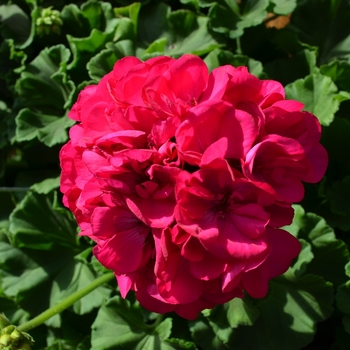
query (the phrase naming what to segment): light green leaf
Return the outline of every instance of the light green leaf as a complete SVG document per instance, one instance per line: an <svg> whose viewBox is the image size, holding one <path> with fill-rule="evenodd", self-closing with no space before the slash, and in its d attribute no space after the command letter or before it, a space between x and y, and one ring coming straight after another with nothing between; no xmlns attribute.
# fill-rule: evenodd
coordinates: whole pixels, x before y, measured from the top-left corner
<svg viewBox="0 0 350 350"><path fill-rule="evenodd" d="M270 0L271 3L274 4L273 12L276 14L283 15L287 15L293 12L297 5L297 1L295 0Z"/></svg>
<svg viewBox="0 0 350 350"><path fill-rule="evenodd" d="M36 192L40 194L47 194L53 190L54 189L58 188L60 183L60 177L55 177L57 178L49 178L42 181L31 186L31 189Z"/></svg>
<svg viewBox="0 0 350 350"><path fill-rule="evenodd" d="M123 299L119 296L115 296L108 301L105 305L101 307L95 321L92 326L91 350L113 350L129 348L129 349L142 350L155 349L164 350L179 349L179 347L171 344L170 342L167 342L162 339L170 334L171 321L166 319L158 325L148 325L144 323L141 308L137 305L133 305L127 300Z"/></svg>
<svg viewBox="0 0 350 350"><path fill-rule="evenodd" d="M308 76L304 79L300 79L290 84L285 87L287 98L297 100L303 102L306 110L316 115L322 125L328 125L333 121L335 112L339 109L340 102L345 99L338 93L338 90L332 79L319 73L315 73Z"/></svg>
<svg viewBox="0 0 350 350"><path fill-rule="evenodd" d="M76 122L65 116L60 117L33 112L26 108L27 109L22 109L16 117L16 140L20 142L30 140L37 138L49 147L59 143L63 143L68 140L67 128L71 127Z"/></svg>
<svg viewBox="0 0 350 350"><path fill-rule="evenodd" d="M168 318L167 318L156 327L155 332L159 335L160 339L165 340L169 338L171 333L172 327L172 319Z"/></svg>

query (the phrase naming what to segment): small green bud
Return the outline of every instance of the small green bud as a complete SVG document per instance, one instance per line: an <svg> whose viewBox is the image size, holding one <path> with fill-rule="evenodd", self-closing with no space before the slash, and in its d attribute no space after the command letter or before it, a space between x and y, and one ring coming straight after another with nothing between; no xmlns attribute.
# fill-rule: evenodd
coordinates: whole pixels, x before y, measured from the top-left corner
<svg viewBox="0 0 350 350"><path fill-rule="evenodd" d="M2 312L0 315L0 330L1 330L9 325L10 325L10 321L7 318Z"/></svg>
<svg viewBox="0 0 350 350"><path fill-rule="evenodd" d="M21 332L16 329L11 333L10 337L11 335L11 338L15 341L19 341L17 340L21 339L22 335Z"/></svg>
<svg viewBox="0 0 350 350"><path fill-rule="evenodd" d="M3 347L11 345L12 341L11 336L8 334L4 334L0 336L0 350L1 348L2 347Z"/></svg>
<svg viewBox="0 0 350 350"><path fill-rule="evenodd" d="M6 334L10 335L15 329L16 327L13 325L8 325L8 326L2 329L0 333L1 334Z"/></svg>

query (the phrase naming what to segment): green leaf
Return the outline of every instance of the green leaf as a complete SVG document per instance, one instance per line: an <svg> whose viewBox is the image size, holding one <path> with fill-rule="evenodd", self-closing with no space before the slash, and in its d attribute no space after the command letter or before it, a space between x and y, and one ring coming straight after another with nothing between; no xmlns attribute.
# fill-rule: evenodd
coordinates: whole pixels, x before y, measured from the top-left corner
<svg viewBox="0 0 350 350"><path fill-rule="evenodd" d="M196 320L189 322L189 327L193 338L196 344L200 346L204 350L225 350L229 349L219 338L214 332L207 319L200 314Z"/></svg>
<svg viewBox="0 0 350 350"><path fill-rule="evenodd" d="M347 176L340 181L333 182L332 186L327 190L326 195L330 203L330 210L335 214L336 222L335 221L336 226L346 231L350 229L350 219L349 215L350 209L350 176Z"/></svg>
<svg viewBox="0 0 350 350"><path fill-rule="evenodd" d="M60 273L58 273L52 283L50 299L52 307L58 301L63 300L72 294L88 285L95 280L96 276L91 267L81 262L76 259L71 261ZM105 300L109 298L111 291L110 289L103 287L99 287L73 304L73 309L76 314L82 315L91 312L93 309L101 306Z"/></svg>
<svg viewBox="0 0 350 350"><path fill-rule="evenodd" d="M350 5L348 1L310 0L298 2L297 7L293 13L290 27L294 32L298 34L300 40L311 45L316 46L320 48L320 59L321 63L325 63L337 58L345 58L349 57L350 51L349 47L350 33L350 23L348 19L350 15Z"/></svg>
<svg viewBox="0 0 350 350"><path fill-rule="evenodd" d="M0 47L0 78L4 79L7 81L9 88L13 86L18 78L19 71L24 69L24 63L27 57L27 55L22 51L17 51L15 48L13 39L4 40Z"/></svg>
<svg viewBox="0 0 350 350"><path fill-rule="evenodd" d="M338 287L336 297L336 303L338 308L341 312L345 314L342 319L345 331L350 334L350 280L347 281L347 282L342 285ZM350 261L345 267L346 272L349 277L350 274Z"/></svg>
<svg viewBox="0 0 350 350"><path fill-rule="evenodd" d="M187 341L182 339L172 338L164 340L166 343L170 343L175 349L182 349L193 350L197 350L197 349L196 345L192 342Z"/></svg>
<svg viewBox="0 0 350 350"><path fill-rule="evenodd" d="M213 327L214 331L222 341L226 344L229 339L233 329L243 325L252 326L258 317L259 317L260 313L258 309L255 304L254 299L252 299L248 296L245 296L244 300L236 298L225 304L216 306L209 314L209 324Z"/></svg>
<svg viewBox="0 0 350 350"><path fill-rule="evenodd" d="M314 256L312 252L312 245L303 239L299 239L302 248L301 251L296 260L291 268L296 277L300 277L300 276L304 275L307 269L307 265L313 260Z"/></svg>
<svg viewBox="0 0 350 350"><path fill-rule="evenodd" d="M115 7L114 12L117 17L129 17L133 25L135 37L137 34L138 18L140 9L141 7L141 3L137 2L136 2L126 7L116 8Z"/></svg>
<svg viewBox="0 0 350 350"><path fill-rule="evenodd" d="M74 85L72 81L68 80L66 76L66 64L71 56L69 50L62 45L58 45L43 49L36 58L29 64L25 68L16 84L16 89L19 95L19 100L20 106L30 108L33 112L61 116L65 114L65 103L74 89Z"/></svg>
<svg viewBox="0 0 350 350"><path fill-rule="evenodd" d="M239 4L234 1L225 1L226 6L223 6L216 3L211 7L208 15L210 19L210 25L215 32L223 33L233 40L243 34L244 29L250 27L258 25L263 22L267 14L266 10L269 4L269 0L248 0Z"/></svg>
<svg viewBox="0 0 350 350"><path fill-rule="evenodd" d="M171 12L171 7L162 2L157 4L149 4L141 8L139 16L138 31L137 37L144 46L147 47L153 42L161 37L166 30L167 26L167 17Z"/></svg>
<svg viewBox="0 0 350 350"><path fill-rule="evenodd" d="M283 15L287 15L293 12L297 5L297 1L295 0L270 0L270 2L274 5L273 10L274 13L276 14Z"/></svg>
<svg viewBox="0 0 350 350"><path fill-rule="evenodd" d="M300 79L290 84L285 87L287 98L297 100L303 102L306 110L316 115L322 125L329 125L333 120L335 112L339 109L340 102L345 99L338 93L337 86L333 83L332 79L319 73L315 73L308 76L304 79Z"/></svg>
<svg viewBox="0 0 350 350"><path fill-rule="evenodd" d="M144 60L159 55L166 55L178 57L186 53L191 53L197 55L202 55L207 53L220 46L208 30L208 17L200 16L193 12L188 10L181 10L170 12L170 7L161 3L154 5L145 7L145 10L141 9L140 14L138 37L146 48L140 57Z"/></svg>
<svg viewBox="0 0 350 350"><path fill-rule="evenodd" d="M90 34L92 29L97 29L103 32L110 32L114 30L117 22L111 4L107 2L90 0L82 4L80 8L74 4L70 3L64 7L61 13L61 17L63 22L63 28L65 29L66 33L74 37L88 37Z"/></svg>
<svg viewBox="0 0 350 350"><path fill-rule="evenodd" d="M86 78L87 72L86 65L91 58L98 53L104 48L106 43L112 41L114 34L113 32L105 33L97 29L93 29L88 37L84 38L75 38L70 35L67 35L67 39L71 49L73 53L73 60L68 66L70 73L77 76Z"/></svg>
<svg viewBox="0 0 350 350"><path fill-rule="evenodd" d="M264 65L264 69L270 78L276 80L280 82L284 85L291 83L298 79L302 78L314 72L316 65L316 51L314 50L305 49L295 53L289 54L289 58L283 58L279 59L269 62Z"/></svg>
<svg viewBox="0 0 350 350"><path fill-rule="evenodd" d="M50 147L56 144L63 143L68 140L68 135L66 129L72 126L75 122L66 116L60 117L33 112L26 108L27 109L22 109L16 117L16 140L20 142L30 140L37 138L46 145Z"/></svg>
<svg viewBox="0 0 350 350"><path fill-rule="evenodd" d="M344 90L348 92L350 92L350 65L348 62L335 60L329 63L330 64L323 65L320 67L320 71L322 74L327 76L331 78L340 90Z"/></svg>
<svg viewBox="0 0 350 350"><path fill-rule="evenodd" d="M64 248L75 251L78 250L76 228L76 224L68 210L64 209L58 204L56 190L47 195L32 193L28 193L22 202L16 208L12 213L10 217L10 226L11 240L16 247L23 247L42 250L55 250L60 251Z"/></svg>
<svg viewBox="0 0 350 350"><path fill-rule="evenodd" d="M88 72L90 77L98 81L105 75L112 71L114 64L121 58L128 56L135 56L135 51L133 42L130 40L122 40L116 43L106 43L106 49L103 50L89 61L87 65Z"/></svg>
<svg viewBox="0 0 350 350"><path fill-rule="evenodd" d="M331 281L336 286L344 283L347 279L344 272L344 265L350 260L349 252L345 243L341 240L337 239L332 228L328 226L325 220L321 217L312 213L305 213L300 206L296 206L298 209L298 215L295 215L292 225L294 233L297 233L298 237L303 239L311 245L313 257L312 261L309 255L306 272L321 276L327 281ZM284 228L289 231L289 227ZM328 263L332 260L332 264Z"/></svg>
<svg viewBox="0 0 350 350"><path fill-rule="evenodd" d="M168 36L166 49L165 49L164 54L176 57L180 56L186 53L191 53L197 55L203 55L220 46L210 33L208 30L208 17L201 17L190 11L180 10L171 13L167 18L168 20L169 29L166 36Z"/></svg>
<svg viewBox="0 0 350 350"><path fill-rule="evenodd" d="M26 42L29 37L31 30L31 24L30 19L26 13L18 6L15 4L9 4L0 6L0 18L1 30L2 34L6 39L10 39L14 40L15 45L20 46Z"/></svg>
<svg viewBox="0 0 350 350"><path fill-rule="evenodd" d="M272 297L268 298L261 306L260 310L263 316L265 326L268 333L267 336L274 348L287 350L291 349L299 349L307 344L312 340L316 330L316 323L328 318L332 313L333 291L331 283L325 281L318 276L306 275L299 279L295 279L292 275L287 273L273 281L271 293ZM275 313L274 317L271 313Z"/></svg>
<svg viewBox="0 0 350 350"><path fill-rule="evenodd" d="M297 350L308 344L312 340L316 330L316 323L321 321L329 317L332 311L333 291L331 283L325 282L322 278L312 275L307 275L297 279L292 272L290 272L271 281L268 296L256 302L256 306L260 313L253 326L241 326L233 329L228 324L216 322L215 321L210 323L216 335L229 349L242 350L256 350L260 349L269 350L283 349L284 350Z"/></svg>
<svg viewBox="0 0 350 350"><path fill-rule="evenodd" d="M346 283L340 286L339 287L336 296L336 300L337 306L343 313L348 314L350 315L350 281L347 281Z"/></svg>
<svg viewBox="0 0 350 350"><path fill-rule="evenodd" d="M263 68L261 62L255 60L248 57L249 56L234 54L228 50L215 49L207 55L204 61L207 65L210 72L211 71L216 68L223 65L231 65L235 67L244 66L248 67L249 72L254 75L260 78L265 78L266 76L264 72L263 73Z"/></svg>
<svg viewBox="0 0 350 350"><path fill-rule="evenodd" d="M128 348L138 350L145 349L154 349L155 347L160 350L180 349L176 347L169 342L164 341L164 337L166 337L170 334L171 324L171 320L166 319L158 325L148 325L144 323L142 312L139 305L133 305L127 300L123 299L119 296L115 296L108 301L105 305L101 307L95 321L92 326L91 350L112 350Z"/></svg>
<svg viewBox="0 0 350 350"><path fill-rule="evenodd" d="M40 194L47 194L53 190L54 189L58 188L60 183L60 177L55 177L57 178L49 178L42 181L31 186L31 190L32 190Z"/></svg>
<svg viewBox="0 0 350 350"><path fill-rule="evenodd" d="M328 153L329 159L329 165L327 173L327 177L332 181L341 180L350 173L350 158L345 156L344 155L344 150L350 149L350 122L343 118L335 117L335 118L331 125L323 129L322 142L326 148Z"/></svg>
<svg viewBox="0 0 350 350"><path fill-rule="evenodd" d="M0 292L0 312L5 314L7 318L11 321L11 324L14 324L18 325L27 322L29 319L29 313L19 307L14 301L4 295L3 296Z"/></svg>
<svg viewBox="0 0 350 350"><path fill-rule="evenodd" d="M57 251L50 250L18 249L4 242L0 242L0 274L3 291L7 297L12 298L20 307L29 312L34 316L55 305L65 297L95 280L96 276L86 264L75 260L72 251L63 250ZM83 314L89 312L95 307L99 307L108 296L110 291L103 287L99 287L88 295L73 304L73 310L79 314ZM61 323L59 314L48 320L45 324L55 327L59 327Z"/></svg>

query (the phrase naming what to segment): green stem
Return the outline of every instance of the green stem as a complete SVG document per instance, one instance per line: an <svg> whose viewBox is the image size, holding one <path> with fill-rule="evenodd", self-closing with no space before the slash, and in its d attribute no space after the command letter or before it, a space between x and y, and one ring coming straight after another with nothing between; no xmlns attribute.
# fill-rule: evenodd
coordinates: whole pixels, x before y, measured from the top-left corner
<svg viewBox="0 0 350 350"><path fill-rule="evenodd" d="M236 40L236 46L237 44L236 53L238 54L242 54L241 44L240 37L237 37Z"/></svg>
<svg viewBox="0 0 350 350"><path fill-rule="evenodd" d="M162 322L164 318L164 314L159 314L156 319L154 325L151 326L154 328L154 329L158 327L158 325Z"/></svg>
<svg viewBox="0 0 350 350"><path fill-rule="evenodd" d="M50 318L66 309L77 301L85 296L101 285L113 279L115 274L111 272L104 275L96 279L92 283L78 291L74 293L59 303L45 311L36 317L29 321L17 327L18 330L22 332L26 332L40 325Z"/></svg>
<svg viewBox="0 0 350 350"><path fill-rule="evenodd" d="M25 192L31 189L29 188L31 187L0 187L0 192Z"/></svg>

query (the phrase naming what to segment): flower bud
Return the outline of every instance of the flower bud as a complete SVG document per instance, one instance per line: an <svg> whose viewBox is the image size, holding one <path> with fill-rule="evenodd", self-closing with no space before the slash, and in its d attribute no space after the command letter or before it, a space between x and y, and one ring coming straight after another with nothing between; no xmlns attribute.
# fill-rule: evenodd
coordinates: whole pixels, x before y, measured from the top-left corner
<svg viewBox="0 0 350 350"><path fill-rule="evenodd" d="M6 334L10 335L15 329L16 327L13 325L9 325L7 326L1 330L0 334L2 334L0 335Z"/></svg>
<svg viewBox="0 0 350 350"><path fill-rule="evenodd" d="M10 335L12 340L16 341L20 340L22 336L21 333L21 332L16 329L14 329L14 330Z"/></svg>
<svg viewBox="0 0 350 350"><path fill-rule="evenodd" d="M8 334L4 334L0 336L0 347L2 347L9 346L12 342L11 336Z"/></svg>
<svg viewBox="0 0 350 350"><path fill-rule="evenodd" d="M52 10L52 6L41 10L40 18L37 18L36 23L36 30L40 37L41 36L48 35L52 33L59 34L60 34L61 30L61 26L63 25L62 19L60 17L60 12L56 10Z"/></svg>

